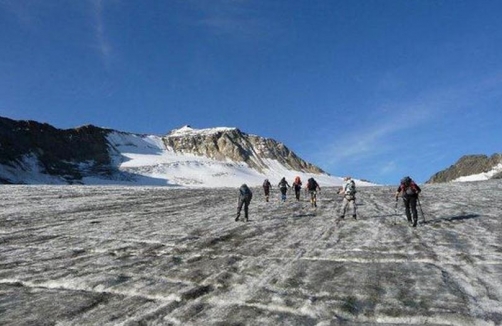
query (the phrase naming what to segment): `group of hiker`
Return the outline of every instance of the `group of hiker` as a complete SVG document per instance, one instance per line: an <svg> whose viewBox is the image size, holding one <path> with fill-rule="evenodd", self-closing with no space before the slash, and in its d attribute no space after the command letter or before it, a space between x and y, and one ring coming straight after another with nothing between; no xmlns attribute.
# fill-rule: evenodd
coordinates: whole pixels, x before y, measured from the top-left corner
<svg viewBox="0 0 502 326"><path fill-rule="evenodd" d="M310 194L312 207L317 207L316 201L316 197L317 191L321 190L319 185L314 178L309 178L306 185L305 190ZM283 176L278 185L281 193L281 201L284 202L286 201L288 188L292 188ZM296 200L299 201L302 187L302 181L298 175L294 180L292 186L294 190ZM270 190L272 186L268 179L265 179L262 186L264 190L265 195L265 199L268 203L269 199Z"/></svg>
<svg viewBox="0 0 502 326"><path fill-rule="evenodd" d="M418 217L417 206L418 196L421 191L420 187L407 175L401 181L395 195L396 203L401 195L405 208L405 213L409 223L415 228L417 225ZM357 194L355 182L350 176L344 177L344 184L339 189L337 193L343 196L342 204L339 215L340 220L344 218L347 212L352 212L352 219L357 219L356 192ZM235 221L239 220L241 211L244 207L245 220L248 221L249 215L249 206L253 195L251 189L244 183L239 189L239 198L237 211L237 215ZM317 208L317 192L321 190L320 186L314 178L309 178L305 187L306 192L310 195L310 199L311 207ZM284 176L278 184L279 189L281 193L281 201L285 202L287 198L287 191L291 187ZM302 180L297 176L292 183L296 200L299 201L302 187ZM272 185L268 179L265 179L262 185L266 201L268 202Z"/></svg>

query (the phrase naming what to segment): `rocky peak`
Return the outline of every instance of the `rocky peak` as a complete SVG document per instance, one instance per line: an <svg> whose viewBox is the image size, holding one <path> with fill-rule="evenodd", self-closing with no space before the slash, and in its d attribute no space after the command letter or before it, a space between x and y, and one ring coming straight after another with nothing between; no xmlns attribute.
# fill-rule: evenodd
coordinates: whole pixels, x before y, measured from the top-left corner
<svg viewBox="0 0 502 326"><path fill-rule="evenodd" d="M188 126L184 126L171 132L163 139L166 147L176 152L187 153L203 156L222 161L229 159L236 162L242 162L246 163L251 167L261 171L268 166L265 160L269 159L274 160L293 170L311 173L325 173L321 169L300 159L295 153L288 149L285 145L274 140L244 133L237 128L230 128L194 129Z"/></svg>
<svg viewBox="0 0 502 326"><path fill-rule="evenodd" d="M453 165L448 168L433 175L426 183L435 183L448 182L457 179L461 177L474 175L482 173L486 173L494 169L497 165L502 163L502 154L495 154L490 157L486 155L467 155L462 157ZM492 179L498 178L502 178L502 173L499 173L492 176Z"/></svg>
<svg viewBox="0 0 502 326"><path fill-rule="evenodd" d="M49 175L60 175L69 181L78 180L82 177L82 172L78 165L83 162L92 162L92 166L102 172L104 166L108 167L110 162L106 137L108 130L89 125L67 130L58 129L48 124L34 121L17 121L0 117L0 163L15 167L23 162L23 157L32 156L37 158L42 170Z"/></svg>

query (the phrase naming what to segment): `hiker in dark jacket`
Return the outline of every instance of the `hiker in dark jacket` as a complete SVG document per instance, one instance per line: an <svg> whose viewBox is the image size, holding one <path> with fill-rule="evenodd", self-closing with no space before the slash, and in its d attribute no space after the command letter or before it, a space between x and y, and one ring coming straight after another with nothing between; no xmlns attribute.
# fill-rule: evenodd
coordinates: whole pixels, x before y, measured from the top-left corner
<svg viewBox="0 0 502 326"><path fill-rule="evenodd" d="M299 201L300 199L300 195L302 184L301 180L299 176L297 176L294 181L293 184L293 188L294 188L296 200Z"/></svg>
<svg viewBox="0 0 502 326"><path fill-rule="evenodd" d="M286 195L288 188L290 188L291 187L286 180L284 176L279 183L278 186L280 188L281 194L281 199L283 202L286 201Z"/></svg>
<svg viewBox="0 0 502 326"><path fill-rule="evenodd" d="M317 207L317 191L320 191L321 189L319 185L315 179L313 178L309 178L307 181L306 189L310 195L311 208L312 207Z"/></svg>
<svg viewBox="0 0 502 326"><path fill-rule="evenodd" d="M263 183L263 187L265 196L266 203L267 202L269 201L269 197L270 193L271 184L268 179L265 179Z"/></svg>
<svg viewBox="0 0 502 326"><path fill-rule="evenodd" d="M247 222L248 220L248 210L252 197L252 192L246 184L243 184L239 189L239 198L238 202L237 215L234 221L238 221L239 219L242 208L244 207L245 219Z"/></svg>
<svg viewBox="0 0 502 326"><path fill-rule="evenodd" d="M419 194L421 191L420 187L408 176L402 179L398 188L395 195L396 200L397 202L400 194L403 199L405 206L405 213L408 221L413 227L417 226L418 217L417 206L417 202Z"/></svg>

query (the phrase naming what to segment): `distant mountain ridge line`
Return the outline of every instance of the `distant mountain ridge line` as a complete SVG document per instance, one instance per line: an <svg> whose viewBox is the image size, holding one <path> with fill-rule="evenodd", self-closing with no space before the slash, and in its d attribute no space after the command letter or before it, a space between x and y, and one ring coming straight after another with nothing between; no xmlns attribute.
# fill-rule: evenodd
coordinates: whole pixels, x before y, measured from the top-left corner
<svg viewBox="0 0 502 326"><path fill-rule="evenodd" d="M239 128L229 127L194 129L187 125L161 136L123 132L112 129L86 125L70 129L58 129L48 124L29 120L16 121L8 118L0 117L0 183L77 184L108 184L206 186L217 187L211 183L226 182L233 186L239 183L249 182L253 185L259 185L264 178L269 177L273 179L285 176L289 179L300 174L303 179L309 175L316 176L329 185L340 185L343 178L331 176L318 167L301 159L285 145L272 139L242 132ZM502 178L502 154L490 155L465 155L450 167L433 175L426 183L474 181ZM194 177L195 174L209 174L204 177ZM183 155L193 155L195 158L182 158ZM365 180L358 180L363 184L372 184Z"/></svg>
<svg viewBox="0 0 502 326"><path fill-rule="evenodd" d="M494 154L491 156L480 154L475 155L466 155L461 157L457 162L446 169L436 173L426 183L439 183L455 181L475 181L493 179L502 179L502 154Z"/></svg>
<svg viewBox="0 0 502 326"><path fill-rule="evenodd" d="M123 164L142 155L140 150L133 147L156 148L146 152L144 157L158 159L172 152L179 154L188 154L223 162L240 162L247 165L258 173L270 172L270 160L276 161L280 166L280 170L330 176L314 165L303 160L281 143L271 139L245 133L236 128L193 129L188 126L174 130L164 136L136 134L88 125L71 129L58 129L46 123L40 123L32 120L20 121L0 117L0 183L31 183L27 176L31 174L37 174L37 183L85 183L84 178L97 178L111 181L132 182L144 172L154 175L156 179L167 167L166 160L155 164L147 162L143 168L139 166L122 169ZM227 176L239 173L228 171L213 171L213 176L219 173ZM121 135L114 144L112 134ZM147 142L155 138L154 144ZM183 180L181 173L178 180ZM123 153L130 150L131 154ZM160 139L163 145L158 144ZM203 183L199 180L194 182Z"/></svg>

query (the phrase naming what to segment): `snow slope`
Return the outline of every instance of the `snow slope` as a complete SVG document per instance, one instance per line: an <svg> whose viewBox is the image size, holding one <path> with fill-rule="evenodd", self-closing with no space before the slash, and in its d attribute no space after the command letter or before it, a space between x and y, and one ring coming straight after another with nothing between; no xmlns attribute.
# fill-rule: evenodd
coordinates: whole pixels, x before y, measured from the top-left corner
<svg viewBox="0 0 502 326"><path fill-rule="evenodd" d="M502 163L501 163L497 165L490 171L478 174L467 176L463 176L458 178L454 180L451 181L453 182L460 182L479 181L483 181L491 179L492 177L498 173L502 172Z"/></svg>
<svg viewBox="0 0 502 326"><path fill-rule="evenodd" d="M395 208L394 187L360 187L358 194L358 220L337 220L340 203L335 187L321 190L318 210L311 209L304 196L299 203L289 197L287 203L281 203L275 188L271 202L265 202L260 188L254 188L255 195L250 208L250 222L234 222L238 189L178 189L166 187L19 186L0 186L1 209L0 216L0 325L450 325L502 325L502 181L492 180L484 182L424 185L421 202L426 222L413 229L405 223L401 207Z"/></svg>
<svg viewBox="0 0 502 326"><path fill-rule="evenodd" d="M108 140L114 150L115 164L119 166L120 170L137 177L123 182L121 184L160 185L174 185L188 187L235 187L245 183L252 186L262 185L264 179L268 178L272 184L277 184L283 176L291 183L298 174L304 181L313 176L321 186L339 186L344 181L339 177L335 177L325 174L310 174L289 170L275 160L266 159L264 160L269 168L262 173L250 168L247 164L241 162L225 161L220 161L190 154L182 154L165 147L161 137L153 136L144 136L114 132L108 136ZM199 133L206 133L229 129L228 128L195 130L188 127L176 130L173 135L179 135ZM86 184L98 184L102 181L88 178L84 180ZM367 185L369 184L358 180L358 185Z"/></svg>

